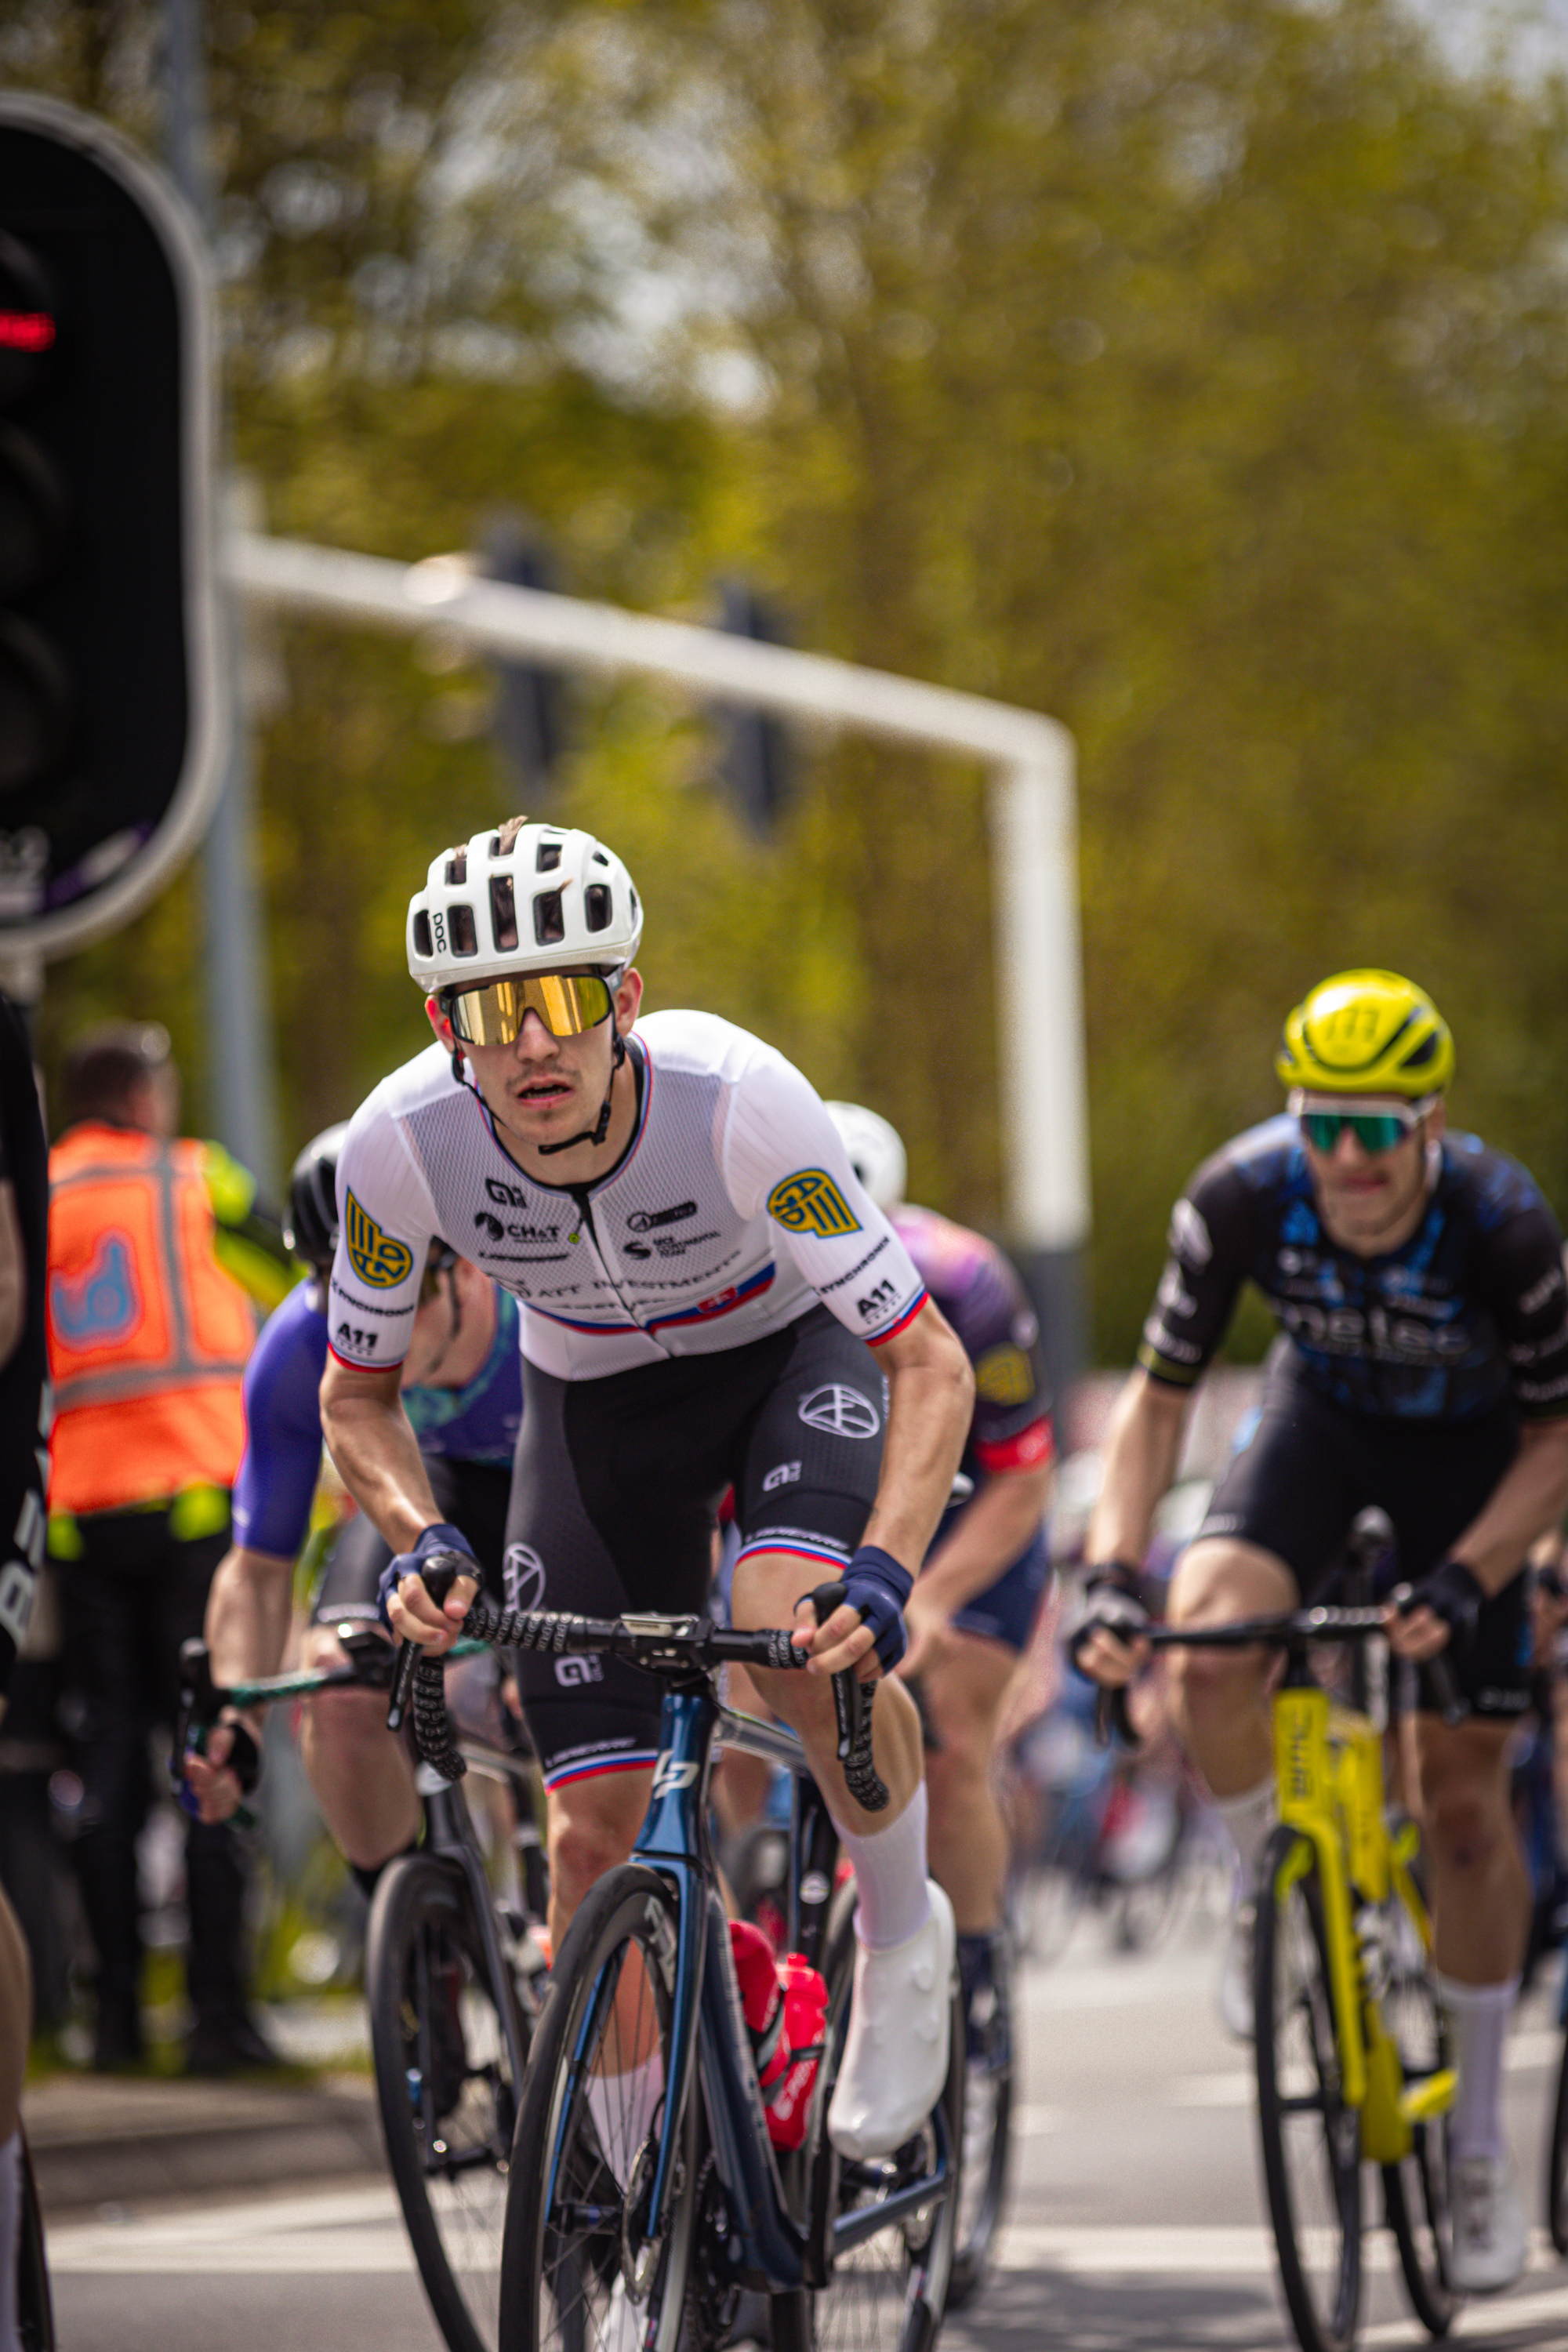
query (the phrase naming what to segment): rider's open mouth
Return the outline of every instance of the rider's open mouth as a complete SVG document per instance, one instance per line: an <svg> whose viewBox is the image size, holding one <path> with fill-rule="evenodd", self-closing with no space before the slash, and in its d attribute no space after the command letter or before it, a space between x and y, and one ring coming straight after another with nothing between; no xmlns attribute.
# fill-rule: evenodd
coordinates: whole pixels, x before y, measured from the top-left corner
<svg viewBox="0 0 1568 2352"><path fill-rule="evenodd" d="M557 1079L535 1082L514 1088L514 1098L525 1102L547 1102L564 1099L571 1091L565 1082Z"/></svg>

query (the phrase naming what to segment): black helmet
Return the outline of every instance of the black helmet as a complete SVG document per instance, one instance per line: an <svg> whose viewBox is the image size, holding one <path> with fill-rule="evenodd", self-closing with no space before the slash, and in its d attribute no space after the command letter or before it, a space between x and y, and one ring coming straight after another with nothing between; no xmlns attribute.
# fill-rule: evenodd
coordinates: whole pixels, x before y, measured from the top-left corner
<svg viewBox="0 0 1568 2352"><path fill-rule="evenodd" d="M284 1243L296 1258L318 1269L329 1266L336 1253L339 1225L335 1187L336 1164L348 1131L348 1122L341 1122L318 1134L301 1151L292 1168L282 1230Z"/></svg>

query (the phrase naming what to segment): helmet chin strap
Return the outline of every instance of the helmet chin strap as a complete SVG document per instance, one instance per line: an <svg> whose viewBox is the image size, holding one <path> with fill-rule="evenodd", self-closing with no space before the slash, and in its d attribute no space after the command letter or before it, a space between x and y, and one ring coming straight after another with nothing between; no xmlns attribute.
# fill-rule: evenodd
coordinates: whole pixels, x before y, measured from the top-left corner
<svg viewBox="0 0 1568 2352"><path fill-rule="evenodd" d="M627 1056L625 1042L617 1028L614 1043L611 1077L595 1127L552 1144L539 1144L535 1148L541 1156L552 1156L584 1141L596 1148L602 1147L606 1139L611 1115L616 1076Z"/></svg>

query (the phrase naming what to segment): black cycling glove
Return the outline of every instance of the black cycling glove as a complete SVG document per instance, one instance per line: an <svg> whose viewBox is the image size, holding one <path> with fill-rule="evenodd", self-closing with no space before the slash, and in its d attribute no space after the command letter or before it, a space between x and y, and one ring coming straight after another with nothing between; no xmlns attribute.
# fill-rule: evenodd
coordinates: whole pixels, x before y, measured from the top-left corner
<svg viewBox="0 0 1568 2352"><path fill-rule="evenodd" d="M1128 1562L1114 1559L1095 1565L1089 1572L1076 1621L1068 1636L1068 1655L1075 1669L1083 1675L1080 1654L1095 1633L1102 1630L1129 1643L1148 1627L1152 1620L1142 1597L1142 1580L1139 1570Z"/></svg>
<svg viewBox="0 0 1568 2352"><path fill-rule="evenodd" d="M390 1629L389 1602L405 1577L419 1574L435 1556L454 1553L461 1555L465 1563L462 1571L482 1583L482 1571L468 1540L455 1526L437 1522L422 1531L412 1551L395 1556L383 1571L376 1589L380 1619Z"/></svg>
<svg viewBox="0 0 1568 2352"><path fill-rule="evenodd" d="M1449 1627L1451 1647L1458 1653L1468 1652L1475 1641L1480 1609L1488 1594L1471 1570L1461 1561L1449 1559L1442 1563L1414 1586L1405 1613L1424 1605Z"/></svg>

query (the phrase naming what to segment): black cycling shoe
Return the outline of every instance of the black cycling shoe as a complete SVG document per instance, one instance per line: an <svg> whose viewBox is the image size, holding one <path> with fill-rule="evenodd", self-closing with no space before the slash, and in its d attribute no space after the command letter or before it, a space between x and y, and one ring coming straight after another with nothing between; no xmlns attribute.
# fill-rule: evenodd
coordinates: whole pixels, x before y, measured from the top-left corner
<svg viewBox="0 0 1568 2352"><path fill-rule="evenodd" d="M186 2051L185 2074L208 2078L220 2078L247 2072L274 2069L285 2063L251 2018L243 2012L196 2020Z"/></svg>

